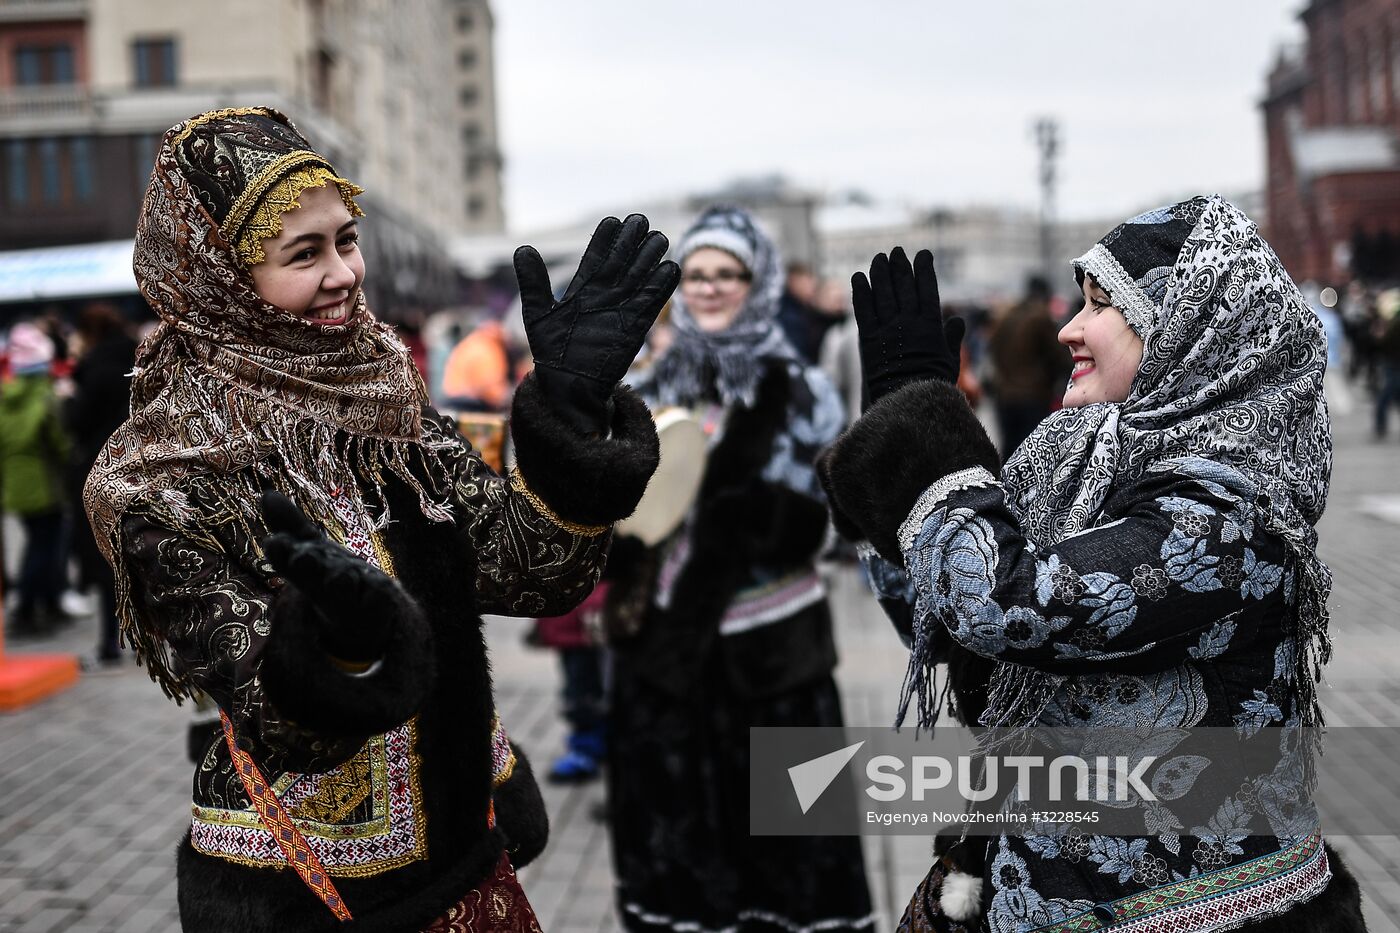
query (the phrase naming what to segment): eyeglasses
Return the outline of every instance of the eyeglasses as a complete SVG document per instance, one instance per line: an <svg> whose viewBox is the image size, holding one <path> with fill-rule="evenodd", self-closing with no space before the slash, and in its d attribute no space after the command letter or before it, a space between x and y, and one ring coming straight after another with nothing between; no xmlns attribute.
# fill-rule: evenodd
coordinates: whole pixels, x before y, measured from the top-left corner
<svg viewBox="0 0 1400 933"><path fill-rule="evenodd" d="M682 286L693 290L701 288L706 285L714 285L717 290L724 291L735 289L741 283L748 283L753 279L750 272L725 269L717 271L713 276L697 272L690 272L683 275L681 280Z"/></svg>

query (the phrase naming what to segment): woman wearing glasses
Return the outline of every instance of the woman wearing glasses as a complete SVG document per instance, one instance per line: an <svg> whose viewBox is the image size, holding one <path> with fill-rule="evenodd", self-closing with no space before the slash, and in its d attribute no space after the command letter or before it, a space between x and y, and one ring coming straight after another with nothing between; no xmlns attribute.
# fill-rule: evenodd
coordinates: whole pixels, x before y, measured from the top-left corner
<svg viewBox="0 0 1400 933"><path fill-rule="evenodd" d="M610 560L614 614L615 650L609 778L612 832L621 917L629 930L868 930L874 926L858 839L750 837L748 806L749 727L754 726L837 726L843 721L832 673L836 658L826 593L813 564L826 532L825 506L812 462L842 427L842 407L834 388L818 369L803 364L774 321L781 289L781 264L773 244L742 209L716 207L704 212L681 241L682 284L673 301L674 343L635 387L654 409L682 405L702 421L709 439L705 472L697 500L679 529L657 547L645 548L635 539L618 539ZM628 626L617 608L640 605Z"/></svg>

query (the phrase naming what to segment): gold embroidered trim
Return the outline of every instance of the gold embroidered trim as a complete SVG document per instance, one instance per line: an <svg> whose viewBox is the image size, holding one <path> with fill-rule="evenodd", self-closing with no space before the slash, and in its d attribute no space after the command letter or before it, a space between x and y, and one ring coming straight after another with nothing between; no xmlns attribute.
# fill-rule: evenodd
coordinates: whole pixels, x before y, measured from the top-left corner
<svg viewBox="0 0 1400 933"><path fill-rule="evenodd" d="M257 114L259 115L272 116L272 112L267 107L242 107L240 108L228 108L206 112L187 121L171 143L172 147L179 144L191 134L197 128L216 119L223 119L234 116Z"/></svg>
<svg viewBox="0 0 1400 933"><path fill-rule="evenodd" d="M529 488L523 476L518 469L511 469L510 474L511 489L522 495L537 512L552 523L568 533L590 537L596 536L610 530L612 525L585 525L569 521L556 513L539 495Z"/></svg>
<svg viewBox="0 0 1400 933"><path fill-rule="evenodd" d="M373 789L370 777L371 764L367 746L340 766L322 775L315 793L301 801L289 811L293 818L325 824L339 824L349 817L370 795Z"/></svg>
<svg viewBox="0 0 1400 933"><path fill-rule="evenodd" d="M276 160L265 170L240 194L223 226L225 235L234 241L236 254L241 265L246 267L256 265L266 259L262 246L263 241L276 237L282 230L282 214L299 206L298 198L304 190L334 183L351 217L364 216L364 212L353 199L355 195L363 193L364 189L335 174L318 154L305 150L286 154ZM307 162L317 163L302 166Z"/></svg>
<svg viewBox="0 0 1400 933"><path fill-rule="evenodd" d="M377 531L370 534L370 541L380 568L386 575L397 578L397 574L391 553L383 542L381 534Z"/></svg>
<svg viewBox="0 0 1400 933"><path fill-rule="evenodd" d="M499 711L493 711L492 733L493 759L493 790L498 788L511 778L516 765L517 759L507 737L504 734L504 730L499 715ZM506 760L500 765L498 771L495 761L495 749L499 743L504 743L506 750Z"/></svg>
<svg viewBox="0 0 1400 933"><path fill-rule="evenodd" d="M413 807L414 845L411 851L362 864L327 866L327 873L334 877L369 877L427 858L427 823L420 783L421 759L417 749L416 716L407 722L408 731L406 755L409 763L408 788ZM373 809L378 815L366 822L349 826L320 824L295 816L297 826L305 836L336 840L359 839L382 835L392 830L392 816L389 811L387 761L384 735L370 739L370 746L378 744L379 757L371 753L373 779ZM247 811L232 811L191 805L193 818L204 822L267 830L252 806ZM222 851L202 849L196 843L196 849L206 855L249 867L286 868L285 860L260 858ZM300 775L284 775L273 785L279 799Z"/></svg>

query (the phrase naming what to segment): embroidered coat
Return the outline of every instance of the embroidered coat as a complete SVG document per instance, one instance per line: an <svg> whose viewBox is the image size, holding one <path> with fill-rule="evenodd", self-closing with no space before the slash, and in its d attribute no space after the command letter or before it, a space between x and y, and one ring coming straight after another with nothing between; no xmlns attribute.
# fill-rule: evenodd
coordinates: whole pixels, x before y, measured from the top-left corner
<svg viewBox="0 0 1400 933"><path fill-rule="evenodd" d="M986 856L983 897L986 929L1006 933L1034 930L1077 930L1138 921L1133 930L1222 929L1308 901L1326 888L1331 877L1315 810L1303 789L1302 750L1276 757L1280 766L1218 793L1211 818L1187 825L1175 816L1171 801L1206 790L1209 762L1188 755L1171 761L1179 730L1219 726L1257 743L1297 742L1292 643L1283 625L1294 584L1282 544L1256 521L1253 485L1235 470L1198 458L1180 458L1111 493L1097 525L1047 548L1030 539L1010 512L1000 482L980 467L945 477L925 492L899 532L908 575L873 555L868 557L883 600L915 604L916 638L948 639L978 655L1057 674L1057 690L1036 725L1072 728L1081 740L1103 729L1123 729L1163 738L1163 765L1152 783L1158 802L1138 801L1143 829L1133 836L1095 835L1090 826L1059 825L993 839Z"/></svg>
<svg viewBox="0 0 1400 933"><path fill-rule="evenodd" d="M507 738L496 715L479 612L532 616L566 611L588 595L601 570L610 524L580 525L562 516L619 517L638 496L655 461L655 437L644 405L620 389L611 440L588 440L573 434L549 409L530 379L518 393L513 419L519 452L518 471L508 480L493 473L447 421L425 408L423 442L451 465L451 522L426 519L413 489L392 474L358 477L360 488L336 491L388 504L392 520L380 530L355 526L348 507L344 525L325 529L334 539L395 577L420 606L432 630L431 670L401 671L402 686L430 676L434 685L416 716L379 734L367 734L361 724L375 702L353 676L331 666L313 643L304 652L283 635L304 627L305 606L291 603L260 550L264 532L230 515L226 523L193 527L182 521L183 505L208 506L224 494L218 478L190 483L187 503L166 497L133 505L122 522L123 545L136 582L133 602L193 681L229 715L238 747L250 755L329 873L355 919L342 925L292 872L251 802L222 736L208 746L195 771L192 831L178 852L182 922L185 930L418 930L428 925L495 871L504 850L517 867L537 855L547 836L547 818L527 760ZM311 710L331 728L309 731L287 717L283 707Z"/></svg>

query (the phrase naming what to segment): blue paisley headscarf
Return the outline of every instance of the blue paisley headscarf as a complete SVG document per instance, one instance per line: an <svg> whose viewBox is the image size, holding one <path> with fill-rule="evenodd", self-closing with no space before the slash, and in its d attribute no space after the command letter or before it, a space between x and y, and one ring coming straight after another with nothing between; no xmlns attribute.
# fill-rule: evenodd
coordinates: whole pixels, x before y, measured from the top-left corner
<svg viewBox="0 0 1400 933"><path fill-rule="evenodd" d="M1175 458L1200 457L1223 466L1222 477L1236 477L1234 493L1251 497L1263 526L1284 542L1298 574L1291 621L1298 648L1295 683L1304 725L1321 723L1315 685L1331 652L1326 604L1332 576L1317 554L1315 525L1325 507L1332 462L1331 428L1322 390L1327 344L1318 319L1252 221L1220 196L1196 198L1138 216L1119 226L1074 264L1078 275L1092 274L1144 342L1144 353L1126 400L1062 409L1045 420L1006 462L1001 473L1010 506L1033 541L1050 545L1103 521L1102 507L1110 491ZM1058 685L1058 677L1003 662L994 674L988 725L1032 724Z"/></svg>
<svg viewBox="0 0 1400 933"><path fill-rule="evenodd" d="M671 319L675 329L674 342L647 375L663 405L692 405L714 388L723 404L739 403L751 408L766 359L798 360L798 355L775 321L783 286L780 256L771 238L744 209L731 206L714 206L705 211L683 236L677 256L681 263L692 252L705 246L722 249L738 258L752 275L750 290L744 304L731 326L718 334L701 330L688 310L680 289L672 299Z"/></svg>

